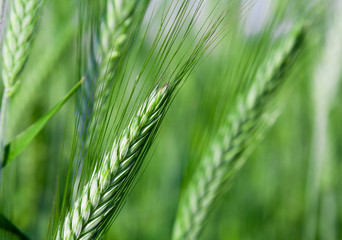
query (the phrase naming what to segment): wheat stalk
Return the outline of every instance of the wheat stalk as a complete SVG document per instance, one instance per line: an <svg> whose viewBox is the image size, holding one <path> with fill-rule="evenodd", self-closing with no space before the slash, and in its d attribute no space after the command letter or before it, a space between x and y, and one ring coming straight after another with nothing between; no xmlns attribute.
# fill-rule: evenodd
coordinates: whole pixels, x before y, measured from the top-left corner
<svg viewBox="0 0 342 240"><path fill-rule="evenodd" d="M218 38L215 34L224 18L225 15L221 14L208 28L199 38L191 52L184 62L179 63L167 78L172 80L162 88L154 90L136 114L128 126L119 137L114 141L111 151L107 152L101 159L96 159L96 166L93 171L92 177L78 197L74 202L71 209L63 216L63 222L58 225L56 239L86 239L95 238L102 234L106 229L113 216L118 210L129 189L131 184L136 176L147 151L152 143L162 119L166 112L171 101L176 88L185 80L194 69L207 49ZM182 14L179 14L173 27L177 29L182 26ZM180 12L185 14L189 3L187 0L187 4L182 4ZM173 44L162 46L163 51L168 50ZM165 41L175 38L171 33ZM166 78L163 72L158 79ZM182 42L177 47L176 54L182 45ZM189 25L188 29L193 26Z"/></svg>
<svg viewBox="0 0 342 240"><path fill-rule="evenodd" d="M11 5L8 24L7 25L6 33L2 50L2 78L4 85L4 91L1 106L0 129L0 164L3 164L4 154L4 148L6 140L7 118L11 95L12 96L19 85L18 76L24 67L28 57L30 48L31 47L32 37L38 18L39 10L43 1L39 0L13 0L10 5ZM1 22L4 18L4 12L1 12ZM1 3L5 5L6 1ZM0 179L1 177L1 169L0 171Z"/></svg>
<svg viewBox="0 0 342 240"><path fill-rule="evenodd" d="M313 131L310 161L308 165L308 170L306 186L305 222L302 240L308 240L317 238L318 231L321 239L334 239L337 234L333 224L336 220L335 212L330 209L336 204L336 197L334 191L322 191L322 189L332 188L334 175L332 168L334 159L332 154L334 146L331 141L331 130L329 124L331 109L338 96L338 91L341 78L342 70L340 66L342 59L342 48L341 44L342 36L342 2L336 1L331 1L334 10L329 17L329 26L325 35L325 43L323 47L321 60L317 64L313 77L312 87L313 107Z"/></svg>
<svg viewBox="0 0 342 240"><path fill-rule="evenodd" d="M27 59L32 42L32 37L38 18L40 8L42 4L42 0L15 0L11 2L10 14L4 41L3 54L2 77L8 96L12 96L18 86L19 82L17 78L22 70Z"/></svg>
<svg viewBox="0 0 342 240"><path fill-rule="evenodd" d="M115 140L110 152L106 153L101 162L103 162L94 169L91 179L85 186L82 193L77 199L71 210L67 214L63 224L59 228L56 239L91 239L103 229L104 222L117 206L122 196L123 187L130 182L130 174L135 166L138 158L142 152L159 121L165 113L171 95L174 88L170 85L166 85L159 89L155 89L143 104L121 136Z"/></svg>
<svg viewBox="0 0 342 240"><path fill-rule="evenodd" d="M129 0L108 0L106 4L104 17L101 22L95 54L93 55L94 59L92 65L97 62L97 66L92 66L91 72L87 78L85 85L85 96L84 96L81 108L81 129L87 129L87 133L92 133L103 108L102 107L108 96L110 91L108 86L113 78L113 73L117 62L123 51L122 47L127 42L130 28L133 24L134 13L139 0L127 1ZM94 83L93 79L95 75L92 71L96 71L96 83ZM144 4L148 4L149 0L144 0ZM91 122L88 130L88 124Z"/></svg>
<svg viewBox="0 0 342 240"><path fill-rule="evenodd" d="M107 1L105 17L101 23L99 38L98 52L100 59L100 67L99 78L107 82L112 76L106 73L111 73L114 67L114 62L120 55L123 49L120 49L126 41L128 37L128 28L132 25L133 21L133 12L138 2L138 0L129 1L125 0L111 0Z"/></svg>
<svg viewBox="0 0 342 240"><path fill-rule="evenodd" d="M294 30L289 38L267 61L259 70L253 83L246 96L239 97L235 111L231 114L221 127L216 137L212 143L208 151L204 156L186 188L185 188L179 204L178 213L174 226L173 237L174 240L185 239L197 239L203 227L205 221L214 204L217 200L223 186L232 179L233 176L244 162L242 156L253 146L250 142L263 124L263 120L268 103L272 98L284 80L284 75L294 58L297 54L302 37L300 28Z"/></svg>
<svg viewBox="0 0 342 240"><path fill-rule="evenodd" d="M113 78L114 69L123 51L122 48L127 41L129 33L129 30L133 23L133 18L138 0L129 1L125 0L107 0L104 9L104 17L101 19L98 33L91 33L96 41L92 41L90 55L87 60L86 74L84 87L79 99L78 110L79 131L81 139L81 148L86 150L80 156L81 169L83 164L82 161L87 151L91 141L94 139L93 135L101 119L102 113L104 109L103 105L111 91L109 87L110 82ZM150 0L144 0L146 4Z"/></svg>

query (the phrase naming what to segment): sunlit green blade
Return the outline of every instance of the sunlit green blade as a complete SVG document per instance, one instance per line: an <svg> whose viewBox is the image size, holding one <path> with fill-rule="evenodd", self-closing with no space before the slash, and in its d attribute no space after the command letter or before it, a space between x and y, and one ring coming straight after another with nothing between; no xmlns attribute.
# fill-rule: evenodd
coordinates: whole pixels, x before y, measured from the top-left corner
<svg viewBox="0 0 342 240"><path fill-rule="evenodd" d="M6 231L10 232L14 234L22 240L28 240L29 238L22 232L11 222L4 216L1 213L0 216L0 229L2 229Z"/></svg>
<svg viewBox="0 0 342 240"><path fill-rule="evenodd" d="M4 161L2 167L6 166L10 162L24 150L31 142L34 138L42 129L47 123L60 109L76 91L81 85L84 79L78 82L66 96L46 114L35 123L18 135L7 144L5 148L5 156Z"/></svg>

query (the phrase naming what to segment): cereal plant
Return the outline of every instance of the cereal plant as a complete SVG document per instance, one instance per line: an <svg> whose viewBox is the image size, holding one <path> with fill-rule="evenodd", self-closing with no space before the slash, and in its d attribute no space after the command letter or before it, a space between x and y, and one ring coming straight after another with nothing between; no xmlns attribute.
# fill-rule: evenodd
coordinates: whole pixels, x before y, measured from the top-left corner
<svg viewBox="0 0 342 240"><path fill-rule="evenodd" d="M342 38L341 17L342 5L339 0L113 0L97 1L63 0L0 0L0 68L2 83L2 95L0 115L0 239L178 239L338 239L342 238L341 178L339 174L342 136L341 119L341 81Z"/></svg>

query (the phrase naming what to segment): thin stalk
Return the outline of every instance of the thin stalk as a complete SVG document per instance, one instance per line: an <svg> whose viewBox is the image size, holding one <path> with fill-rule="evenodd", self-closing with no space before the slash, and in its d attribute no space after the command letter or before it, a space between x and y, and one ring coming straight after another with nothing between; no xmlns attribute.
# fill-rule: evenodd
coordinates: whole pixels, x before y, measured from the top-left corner
<svg viewBox="0 0 342 240"><path fill-rule="evenodd" d="M332 146L329 133L329 119L331 106L336 97L339 82L341 75L342 48L340 44L342 40L342 15L340 14L342 10L342 3L339 1L332 2L334 12L326 36L326 40L324 48L322 58L318 63L313 79L313 87L312 92L314 111L313 136L311 146L311 157L309 162L306 189L306 197L305 222L303 234L303 239L308 240L316 239L319 231L321 239L336 239L337 234L333 224L336 220L335 207L336 209L336 197L333 190L332 180L333 174L333 165ZM320 210L320 198L323 209ZM322 214L320 222L319 220L319 212Z"/></svg>
<svg viewBox="0 0 342 240"><path fill-rule="evenodd" d="M6 142L7 117L8 113L8 108L9 100L6 89L5 90L3 94L1 105L0 120L0 187L1 185L2 166L4 159L4 149ZM6 16L7 0L0 0L0 49L2 49L2 47L4 32Z"/></svg>
<svg viewBox="0 0 342 240"><path fill-rule="evenodd" d="M9 98L6 89L5 90L3 94L1 106L0 125L0 186L1 184L1 179L2 165L4 161L4 157L5 151L4 151L6 143L6 138L7 122L8 114Z"/></svg>
<svg viewBox="0 0 342 240"><path fill-rule="evenodd" d="M95 130L98 121L102 116L101 114L107 99L110 93L110 86L115 74L114 74L117 64L124 53L124 46L129 40L130 31L136 21L139 21L139 15L143 15L148 5L149 0L140 1L138 0L131 1L123 0L108 0L106 6L103 19L101 20L99 28L99 34L94 33L98 39L98 42L92 46L94 53L92 51L88 66L83 99L82 98L79 108L81 116L80 120L81 136L83 141L87 138L88 142L82 143L87 150L90 138L86 135L92 135ZM142 7L143 11L139 12L137 11L139 2L145 5ZM85 130L87 134L81 133Z"/></svg>
<svg viewBox="0 0 342 240"><path fill-rule="evenodd" d="M1 72L4 89L1 112L0 153L0 164L2 165L4 158L4 147L6 143L6 135L8 116L9 100L15 93L20 83L19 76L24 67L29 55L32 42L32 39L36 25L40 15L39 13L43 0L13 0L11 3L7 28L3 46L1 44L2 50L2 67ZM1 10L1 34L2 36L3 27L2 25L5 18L5 14L6 0L0 4Z"/></svg>

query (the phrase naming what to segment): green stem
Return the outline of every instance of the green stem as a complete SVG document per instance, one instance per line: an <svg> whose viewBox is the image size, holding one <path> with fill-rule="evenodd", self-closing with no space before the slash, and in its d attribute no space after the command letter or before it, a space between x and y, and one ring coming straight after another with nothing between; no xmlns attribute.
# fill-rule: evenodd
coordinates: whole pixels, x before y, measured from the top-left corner
<svg viewBox="0 0 342 240"><path fill-rule="evenodd" d="M4 33L6 13L7 0L0 0L0 46L2 46L3 37Z"/></svg>
<svg viewBox="0 0 342 240"><path fill-rule="evenodd" d="M6 131L7 121L8 103L9 101L6 89L5 87L1 104L0 121L0 184L1 186L1 181L2 171L1 173L2 168L2 164L4 160L4 151L5 143ZM0 48L2 51L2 47L4 32L6 16L6 12L7 0L0 0Z"/></svg>
<svg viewBox="0 0 342 240"><path fill-rule="evenodd" d="M10 99L7 93L7 89L5 88L3 95L1 104L0 123L0 167L3 164L4 160L4 155L5 151L4 150L6 143L6 135L7 125L8 111L9 101ZM1 171L2 167L1 167L0 168L0 185L1 183Z"/></svg>

